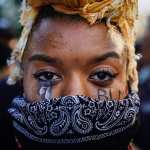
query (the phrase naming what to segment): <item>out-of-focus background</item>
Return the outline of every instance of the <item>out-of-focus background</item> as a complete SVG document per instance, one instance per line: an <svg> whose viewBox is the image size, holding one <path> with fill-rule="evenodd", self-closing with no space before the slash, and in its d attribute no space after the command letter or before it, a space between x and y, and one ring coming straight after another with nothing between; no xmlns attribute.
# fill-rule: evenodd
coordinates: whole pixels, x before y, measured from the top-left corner
<svg viewBox="0 0 150 150"><path fill-rule="evenodd" d="M21 28L21 27L18 21L19 19L20 10L19 8L21 1L22 0L0 0L0 80L9 74L9 67L7 67L7 61L6 61L10 56L10 54L12 50L15 46L18 38L20 34Z"/></svg>
<svg viewBox="0 0 150 150"><path fill-rule="evenodd" d="M149 150L150 148L150 0L139 0L139 20L137 23L137 41L135 46L136 46L137 53L141 53L143 56L141 60L139 62L138 71L139 69L140 83L140 93L142 100L141 113L141 117L142 125L140 131L141 132L137 135L136 144L141 150ZM7 76L9 73L10 68L7 65L6 61L10 56L10 54L12 50L15 46L19 36L20 36L21 31L21 27L19 23L18 23L20 11L20 8L21 0L0 0L0 80Z"/></svg>

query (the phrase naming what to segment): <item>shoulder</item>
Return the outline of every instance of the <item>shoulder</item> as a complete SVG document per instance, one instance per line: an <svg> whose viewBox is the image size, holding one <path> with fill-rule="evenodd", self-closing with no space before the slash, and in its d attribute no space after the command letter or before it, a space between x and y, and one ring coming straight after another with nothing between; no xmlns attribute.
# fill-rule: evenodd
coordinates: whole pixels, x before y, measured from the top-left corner
<svg viewBox="0 0 150 150"><path fill-rule="evenodd" d="M0 147L5 146L3 147L7 147L8 143L10 145L14 145L14 140L12 127L11 122L11 120L7 112L9 106L12 100L15 96L19 95L20 91L21 91L20 87L18 83L15 85L11 86L7 85L6 80L7 82L7 78L4 78L6 79L0 81L0 142L1 140L0 145Z"/></svg>
<svg viewBox="0 0 150 150"><path fill-rule="evenodd" d="M19 85L18 83L15 85L11 86L7 85L6 80L7 82L7 78L4 78L6 79L0 81L0 123L1 121L0 127L5 124L7 124L8 119L8 115L7 111L10 105L13 98L19 95L21 90Z"/></svg>

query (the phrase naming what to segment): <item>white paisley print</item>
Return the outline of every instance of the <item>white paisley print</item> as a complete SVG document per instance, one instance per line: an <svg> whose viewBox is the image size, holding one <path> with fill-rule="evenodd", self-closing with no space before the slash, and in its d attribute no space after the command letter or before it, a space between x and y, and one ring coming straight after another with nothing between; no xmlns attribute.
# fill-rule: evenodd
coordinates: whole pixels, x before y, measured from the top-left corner
<svg viewBox="0 0 150 150"><path fill-rule="evenodd" d="M79 143L94 140L98 140L114 135L118 134L132 126L134 123L137 115L139 111L140 101L139 97L138 97L137 93L133 93L128 95L128 97L124 99L119 101L115 100L103 100L97 99L95 100L89 97L83 96L66 96L58 98L54 98L49 100L43 100L39 102L30 103L23 97L16 97L13 101L11 107L8 111L11 115L13 119L13 124L17 131L18 131L24 135L28 138L38 142L47 143Z"/></svg>

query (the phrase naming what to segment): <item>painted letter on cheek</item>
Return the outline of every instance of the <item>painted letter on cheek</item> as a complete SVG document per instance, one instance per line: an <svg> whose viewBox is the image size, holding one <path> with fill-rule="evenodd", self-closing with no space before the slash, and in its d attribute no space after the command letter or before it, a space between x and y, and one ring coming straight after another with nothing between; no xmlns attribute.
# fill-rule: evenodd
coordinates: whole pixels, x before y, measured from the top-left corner
<svg viewBox="0 0 150 150"><path fill-rule="evenodd" d="M98 99L103 100L108 100L112 99L112 96L111 89L107 88L109 89L98 89Z"/></svg>
<svg viewBox="0 0 150 150"><path fill-rule="evenodd" d="M41 99L45 99L48 100L52 98L52 96L51 92L52 88L51 84L45 85L47 84L41 84L40 88L39 89L39 94Z"/></svg>

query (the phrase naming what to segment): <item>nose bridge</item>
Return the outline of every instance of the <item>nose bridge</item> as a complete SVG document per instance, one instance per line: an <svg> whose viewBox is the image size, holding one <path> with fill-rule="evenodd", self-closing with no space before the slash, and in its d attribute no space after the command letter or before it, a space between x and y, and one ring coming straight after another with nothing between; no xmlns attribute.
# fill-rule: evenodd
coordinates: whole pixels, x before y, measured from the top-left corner
<svg viewBox="0 0 150 150"><path fill-rule="evenodd" d="M77 73L72 73L66 80L64 84L63 91L62 89L63 93L61 94L66 95L86 95L87 92L85 84L85 80L83 76L81 74Z"/></svg>

